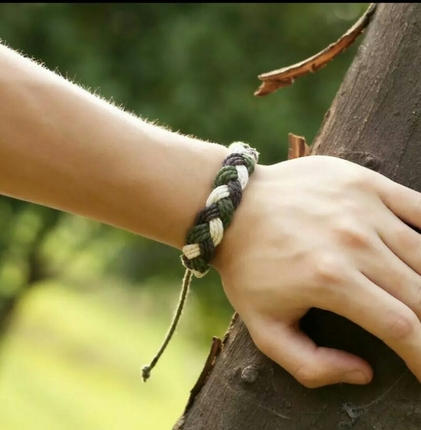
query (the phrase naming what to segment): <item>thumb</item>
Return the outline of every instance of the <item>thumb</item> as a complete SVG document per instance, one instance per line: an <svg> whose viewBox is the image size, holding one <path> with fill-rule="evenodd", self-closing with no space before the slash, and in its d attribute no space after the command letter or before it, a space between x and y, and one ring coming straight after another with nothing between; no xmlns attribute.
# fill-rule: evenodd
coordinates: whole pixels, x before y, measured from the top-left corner
<svg viewBox="0 0 421 430"><path fill-rule="evenodd" d="M325 347L318 347L305 333L301 331L298 325L290 325L270 322L260 326L258 330L254 330L252 337L258 349L286 370L299 382L307 388L314 388L337 383L346 383L363 385L371 381L373 374L371 367L366 361L359 357L344 351Z"/></svg>

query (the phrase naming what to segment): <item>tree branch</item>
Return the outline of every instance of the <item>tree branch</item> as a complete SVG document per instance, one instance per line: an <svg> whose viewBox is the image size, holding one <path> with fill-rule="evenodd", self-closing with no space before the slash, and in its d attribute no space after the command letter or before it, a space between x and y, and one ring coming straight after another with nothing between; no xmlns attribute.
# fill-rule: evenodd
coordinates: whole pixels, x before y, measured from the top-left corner
<svg viewBox="0 0 421 430"><path fill-rule="evenodd" d="M323 67L352 44L355 40L364 30L369 25L376 8L376 4L372 3L364 14L340 39L312 57L288 67L283 68L259 75L258 78L263 81L260 87L255 91L254 95L259 96L265 96L279 89L292 85L295 79L311 72L313 73Z"/></svg>

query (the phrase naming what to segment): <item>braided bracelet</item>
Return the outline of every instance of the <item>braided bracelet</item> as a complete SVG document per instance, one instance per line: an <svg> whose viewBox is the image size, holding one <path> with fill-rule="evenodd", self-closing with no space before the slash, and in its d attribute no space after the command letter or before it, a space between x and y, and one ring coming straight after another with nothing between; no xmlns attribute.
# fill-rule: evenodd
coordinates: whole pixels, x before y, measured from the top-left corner
<svg viewBox="0 0 421 430"><path fill-rule="evenodd" d="M199 278L204 276L209 272L211 262L215 255L215 249L222 241L224 230L230 225L235 210L241 202L242 193L248 182L249 177L254 171L255 165L258 160L258 152L245 143L235 142L229 146L230 154L225 158L213 184L213 189L206 202L205 206L196 217L195 224L188 232L186 238L186 244L183 248L182 263L186 269L180 296L176 311L162 346L150 364L142 367L142 377L145 382L150 376L151 371L161 356L175 331L178 322L181 315L190 285L192 274Z"/></svg>

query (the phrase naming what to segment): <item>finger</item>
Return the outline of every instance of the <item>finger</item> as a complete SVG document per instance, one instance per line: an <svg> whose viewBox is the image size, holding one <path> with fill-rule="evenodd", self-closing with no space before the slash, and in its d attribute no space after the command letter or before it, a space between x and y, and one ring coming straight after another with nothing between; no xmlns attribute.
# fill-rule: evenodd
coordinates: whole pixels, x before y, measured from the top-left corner
<svg viewBox="0 0 421 430"><path fill-rule="evenodd" d="M299 329L298 325L290 326L280 323L271 322L259 327L258 334L252 338L259 349L293 376L303 385L309 388L314 388L337 383L366 384L372 379L372 370L369 364L362 359L352 354L339 350L323 347L319 347L304 333Z"/></svg>
<svg viewBox="0 0 421 430"><path fill-rule="evenodd" d="M376 179L379 181L379 190L381 199L385 204L394 214L407 223L417 228L421 229L421 193L406 187L391 180L379 174Z"/></svg>
<svg viewBox="0 0 421 430"><path fill-rule="evenodd" d="M361 255L362 259L358 265L361 271L368 279L381 288L406 305L421 318L421 276L405 263L377 236L375 239L371 240L371 246L368 254ZM409 231L411 229L402 223Z"/></svg>
<svg viewBox="0 0 421 430"><path fill-rule="evenodd" d="M383 341L401 357L416 377L421 381L421 324L416 314L403 303L376 285L361 273L355 276L353 288L341 288L337 295L331 295L331 300L314 305L339 314L352 321Z"/></svg>
<svg viewBox="0 0 421 430"><path fill-rule="evenodd" d="M397 256L417 273L421 275L421 235L416 232L410 227L394 215L391 211L387 211L383 217L378 219L376 229L379 236L389 249Z"/></svg>

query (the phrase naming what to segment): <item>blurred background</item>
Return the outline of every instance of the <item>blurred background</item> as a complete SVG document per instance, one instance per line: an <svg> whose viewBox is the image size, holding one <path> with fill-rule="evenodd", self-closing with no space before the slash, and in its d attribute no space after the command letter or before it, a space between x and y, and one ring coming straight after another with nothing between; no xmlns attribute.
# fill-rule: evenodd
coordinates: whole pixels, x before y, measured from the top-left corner
<svg viewBox="0 0 421 430"><path fill-rule="evenodd" d="M183 273L178 251L165 246L87 219L0 196L0 430L116 430L169 430L182 413L190 391L197 379L207 356L213 335L223 336L233 311L224 295L217 275L213 273L201 280L195 279L185 312L174 339L146 385L141 381L140 367L151 359L162 341L176 304ZM337 59L316 74L301 78L294 85L265 98L255 98L253 93L259 84L257 75L306 59L339 38L364 11L368 4L260 4L256 3L242 4L123 4L4 4L0 5L0 39L13 48L132 112L181 132L227 145L235 140L244 140L259 149L263 165L286 159L288 131L303 136L311 143L355 54L359 41Z"/></svg>

